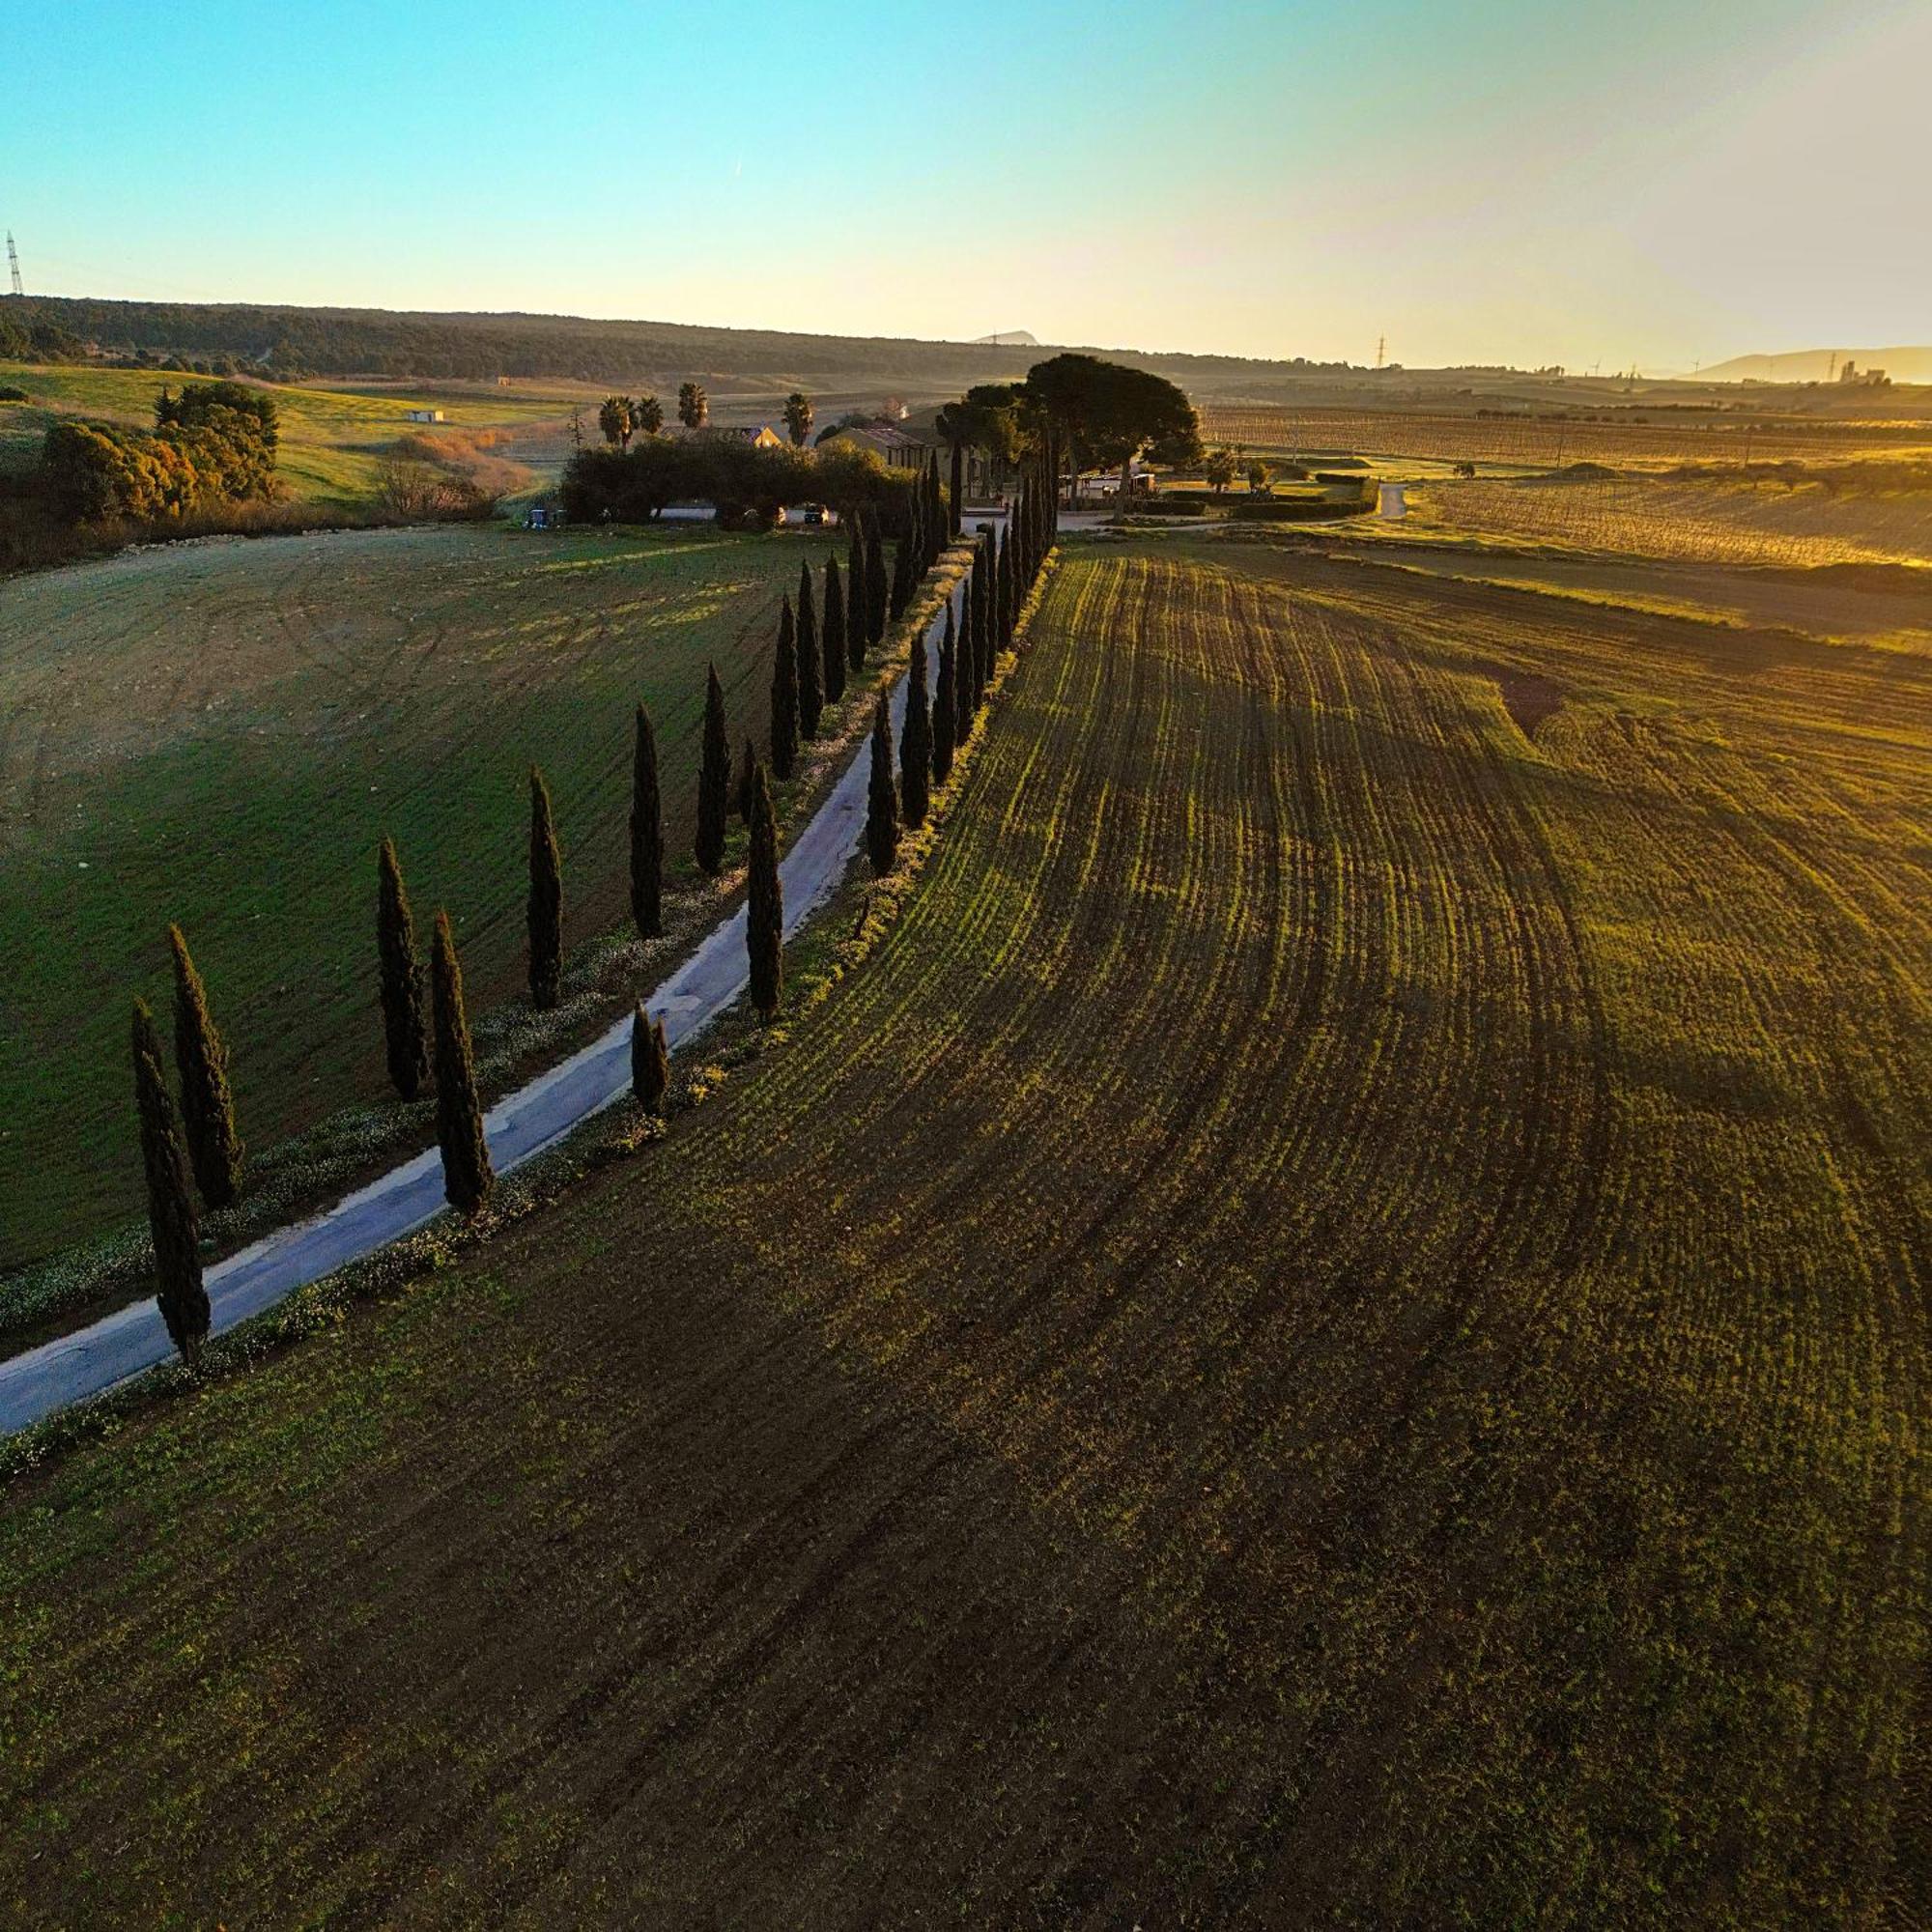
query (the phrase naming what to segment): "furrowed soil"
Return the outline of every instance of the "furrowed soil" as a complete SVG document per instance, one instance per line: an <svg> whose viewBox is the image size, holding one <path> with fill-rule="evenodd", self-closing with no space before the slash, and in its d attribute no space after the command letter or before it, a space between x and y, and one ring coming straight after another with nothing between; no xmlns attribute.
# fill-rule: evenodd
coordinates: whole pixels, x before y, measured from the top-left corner
<svg viewBox="0 0 1932 1932"><path fill-rule="evenodd" d="M667 1140L406 1295L21 1480L0 1510L0 1898L13 1920L837 1924L1897 1924L1923 1922L1925 1492L1916 1435L1924 1388L1927 667L1918 659L1540 600L1251 545L1073 550L920 884L875 955Z"/></svg>
<svg viewBox="0 0 1932 1932"><path fill-rule="evenodd" d="M139 1213L126 1044L128 998L138 991L167 1011L166 923L184 925L230 1048L242 1134L258 1151L339 1106L384 1091L374 945L375 846L395 837L422 929L440 904L455 919L474 1014L523 985L528 764L542 764L554 790L565 858L566 938L575 943L624 919L632 712L647 702L658 728L670 863L689 853L706 660L717 661L736 733L764 733L769 644L781 594L828 547L807 536L727 537L697 526L614 536L456 527L192 543L19 579L0 586L0 849L10 888L0 901L0 1266L21 1262Z"/></svg>

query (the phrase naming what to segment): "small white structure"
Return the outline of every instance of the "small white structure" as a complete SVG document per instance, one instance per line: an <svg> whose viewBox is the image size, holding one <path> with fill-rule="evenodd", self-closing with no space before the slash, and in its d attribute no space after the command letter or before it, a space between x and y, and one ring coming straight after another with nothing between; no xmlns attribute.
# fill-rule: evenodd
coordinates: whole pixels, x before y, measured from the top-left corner
<svg viewBox="0 0 1932 1932"><path fill-rule="evenodd" d="M1405 484L1400 483L1381 482L1378 489L1378 515L1381 520L1400 521L1406 517Z"/></svg>
<svg viewBox="0 0 1932 1932"><path fill-rule="evenodd" d="M412 408L406 411L406 420L413 422L440 424L446 420L443 410L427 408Z"/></svg>

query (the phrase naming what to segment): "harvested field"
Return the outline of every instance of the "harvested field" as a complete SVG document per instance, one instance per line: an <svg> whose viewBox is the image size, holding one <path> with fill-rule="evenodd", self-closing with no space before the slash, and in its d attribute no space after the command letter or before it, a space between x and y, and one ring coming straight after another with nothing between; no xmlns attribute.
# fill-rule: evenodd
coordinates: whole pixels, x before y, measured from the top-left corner
<svg viewBox="0 0 1932 1932"><path fill-rule="evenodd" d="M102 1918L762 1924L1922 1923L1925 1490L1915 1436L1924 1390L1927 1060L1926 665L1357 569L1293 552L1171 542L1074 553L925 875L881 952L665 1143L397 1301L25 1480L0 1510L0 1901L19 1924ZM1529 740L1504 709L1512 675L1562 690Z"/></svg>
<svg viewBox="0 0 1932 1932"><path fill-rule="evenodd" d="M1588 550L1624 556L1766 567L1809 568L1837 563L1932 563L1932 488L1862 491L1809 483L1736 483L1623 477L1551 478L1437 482L1413 487L1405 534L1429 527Z"/></svg>
<svg viewBox="0 0 1932 1932"><path fill-rule="evenodd" d="M1757 420L1742 415L1694 415L1685 421L1661 409L1655 420L1595 422L1528 415L1391 410L1223 408L1209 405L1203 410L1202 434L1211 443L1237 443L1252 451L1289 456L1308 452L1339 452L1462 461L1510 467L1553 468L1581 461L1652 467L1702 462L1835 461L1866 456L1894 458L1932 451L1932 421Z"/></svg>
<svg viewBox="0 0 1932 1932"><path fill-rule="evenodd" d="M544 764L556 799L566 861L567 935L574 943L623 919L632 706L650 703L661 734L669 851L688 852L705 662L716 658L737 729L761 731L777 599L825 543L798 535L739 539L690 526L649 534L546 536L472 527L222 541L137 553L0 585L0 673L11 701L0 726L0 843L11 887L0 912L0 1265L19 1262L138 1212L141 1176L131 1142L125 1035L129 995L167 996L164 925L177 919L187 933L231 1047L242 1135L257 1150L384 1085L380 1027L374 1010L374 847L384 834L396 838L420 918L446 902L457 922L474 1008L522 986L527 764Z"/></svg>

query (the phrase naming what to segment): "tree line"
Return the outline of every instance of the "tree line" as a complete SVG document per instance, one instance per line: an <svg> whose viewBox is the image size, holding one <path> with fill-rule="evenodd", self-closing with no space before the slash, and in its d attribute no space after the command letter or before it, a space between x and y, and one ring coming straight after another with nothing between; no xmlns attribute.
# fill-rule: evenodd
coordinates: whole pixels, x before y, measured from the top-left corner
<svg viewBox="0 0 1932 1932"><path fill-rule="evenodd" d="M889 560L880 517L862 513L852 521L844 568L831 555L819 577L802 561L797 597L783 596L774 645L771 714L764 754L749 738L734 775L726 707L715 666L707 668L693 858L707 876L723 872L733 803L749 830L747 942L751 1004L767 1021L781 1005L783 915L773 781L794 776L801 753L916 598L919 587L951 540L953 521L934 460L904 491L903 525ZM144 1000L133 1001L131 1041L137 1118L160 1310L172 1341L192 1369L198 1362L211 1323L200 1252L200 1217L238 1199L244 1166L224 1045L185 935L173 925L167 935L174 971L174 1087L169 1082L156 1020ZM1035 485L1019 499L1006 539L978 544L958 627L948 601L936 703L926 695L924 637L913 637L907 722L895 775L885 696L875 701L867 846L875 873L893 866L901 823L917 827L980 710L995 654L1010 641L1012 620L1051 540L1051 494ZM406 1102L433 1088L446 1200L470 1216L488 1205L495 1183L456 943L447 910L437 911L425 962L397 848L385 838L377 852L375 945L379 1005L388 1083ZM563 868L552 797L541 769L529 770L526 923L529 1001L540 1011L560 1004L563 980ZM667 851L657 745L651 716L641 703L636 708L629 838L630 910L637 933L646 939L662 935ZM633 1017L633 1092L646 1109L661 1110L668 1086L668 1050L663 1025L639 1005Z"/></svg>
<svg viewBox="0 0 1932 1932"><path fill-rule="evenodd" d="M566 515L577 522L646 523L671 504L694 500L713 502L726 526L770 527L785 505L809 500L831 504L847 520L864 512L883 520L895 537L908 526L913 481L903 472L889 471L871 452L841 441L813 451L794 446L757 447L737 437L674 439L647 434L629 442L577 449L566 465L559 493Z"/></svg>

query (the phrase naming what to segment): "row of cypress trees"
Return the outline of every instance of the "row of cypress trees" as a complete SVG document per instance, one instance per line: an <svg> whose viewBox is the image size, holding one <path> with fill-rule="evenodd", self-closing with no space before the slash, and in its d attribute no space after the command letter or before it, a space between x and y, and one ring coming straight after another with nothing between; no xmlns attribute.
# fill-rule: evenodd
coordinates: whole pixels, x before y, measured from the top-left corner
<svg viewBox="0 0 1932 1932"><path fill-rule="evenodd" d="M175 1058L182 1097L178 1110L167 1081L155 1016L144 1001L134 1001L131 1051L159 1304L172 1340L190 1364L198 1360L211 1320L200 1262L196 1190L210 1210L230 1205L239 1193L243 1149L236 1125L226 1051L182 931L169 926L175 976ZM802 563L797 607L784 599L775 651L770 772L782 781L794 771L801 740L816 735L826 705L836 703L945 547L952 531L935 456L920 477L889 577L877 518L855 518L843 581L836 557L826 561L822 622L809 563ZM385 838L378 853L378 956L387 1074L400 1096L414 1100L433 1074L446 1197L464 1214L485 1207L495 1186L457 950L447 911L438 910L428 971L417 949L412 912L394 842ZM875 700L867 847L876 873L895 863L899 822L923 824L931 781L943 783L991 674L991 653L1009 639L1018 597L995 598L981 580L1003 567L1008 546L980 541L966 608L988 611L972 631L971 674L962 677L952 604L949 599L936 701L928 697L923 637L913 639L900 782L895 782L886 698ZM782 898L770 776L748 740L736 802L751 830L748 923L752 1004L765 1019L777 1011L782 996ZM554 1008L562 995L562 864L551 796L541 769L531 766L527 915L530 999L538 1010ZM641 937L661 934L665 842L655 733L647 709L636 707L630 842L630 909ZM724 696L715 666L708 667L694 856L708 874L722 870L732 787ZM639 1005L633 1032L634 1089L647 1109L660 1108L668 1081L668 1041Z"/></svg>
<svg viewBox="0 0 1932 1932"><path fill-rule="evenodd" d="M842 698L849 672L863 671L867 650L883 642L888 623L901 618L951 537L936 456L929 461L911 493L907 527L896 541L890 578L885 565L883 537L876 517L857 516L852 526L843 582L835 557L826 564L821 626L809 565L802 565L796 608L788 596L782 604L773 658L768 771L748 740L739 784L740 809L752 830L748 888L748 942L752 1005L768 1021L782 998L782 895L769 777L784 781L794 774L803 744L817 735L825 708ZM880 747L885 754L885 805L891 808L890 843L895 852L897 813L893 788L889 718L882 695L874 709L872 791L878 793ZM912 639L913 702L923 720L926 714L923 638ZM868 804L868 845L877 870L889 869L893 854L869 843L881 817L876 795Z"/></svg>
<svg viewBox="0 0 1932 1932"><path fill-rule="evenodd" d="M967 742L984 702L999 652L1011 648L1018 615L1051 548L1056 523L1051 478L1057 456L1049 450L1025 469L1004 534L980 536L960 603L961 621L955 623L952 601L947 603L936 677L929 696L924 639L913 638L895 779L893 747L884 698L880 697L871 739L867 844L874 874L883 875L895 865L900 828L919 829L930 809L931 787L947 783L956 752Z"/></svg>
<svg viewBox="0 0 1932 1932"><path fill-rule="evenodd" d="M842 699L849 673L863 669L867 652L882 643L888 622L900 619L948 540L945 504L934 457L911 493L908 529L895 543L892 571L886 569L883 539L876 517L855 516L843 580L834 557L825 568L822 622L809 564L802 564L797 599L784 598L773 655L768 753L771 775L782 782L794 775L802 746L817 735L825 709ZM741 810L748 818L753 761L749 756L740 776Z"/></svg>

